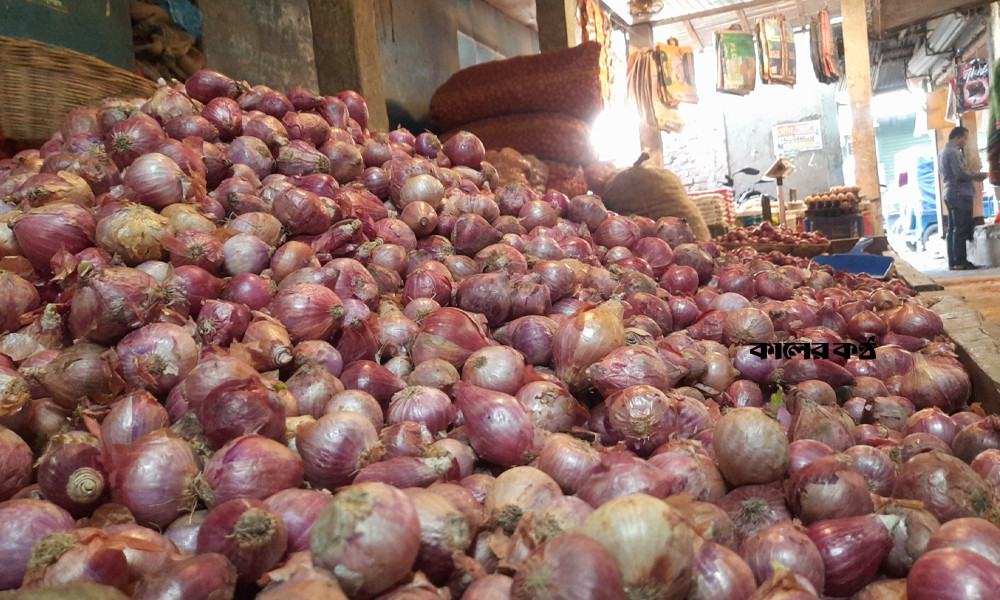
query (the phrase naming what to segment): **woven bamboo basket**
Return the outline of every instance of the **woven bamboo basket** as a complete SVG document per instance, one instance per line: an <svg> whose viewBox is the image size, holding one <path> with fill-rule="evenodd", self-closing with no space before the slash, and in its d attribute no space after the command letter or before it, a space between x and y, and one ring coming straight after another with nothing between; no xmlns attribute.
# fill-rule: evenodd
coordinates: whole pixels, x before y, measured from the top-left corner
<svg viewBox="0 0 1000 600"><path fill-rule="evenodd" d="M38 41L0 36L0 130L6 138L38 146L60 128L64 116L74 108L93 104L106 97L150 97L157 87L155 83L93 57L65 48L53 47Z"/></svg>

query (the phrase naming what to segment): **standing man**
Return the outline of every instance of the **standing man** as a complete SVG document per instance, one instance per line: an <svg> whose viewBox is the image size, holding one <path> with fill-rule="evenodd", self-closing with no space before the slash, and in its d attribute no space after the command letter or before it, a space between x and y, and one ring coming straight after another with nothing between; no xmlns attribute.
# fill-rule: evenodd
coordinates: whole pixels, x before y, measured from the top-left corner
<svg viewBox="0 0 1000 600"><path fill-rule="evenodd" d="M983 180L988 176L984 173L972 173L968 171L964 155L964 151L968 138L968 130L960 126L954 128L949 135L949 140L940 157L940 167L944 190L944 201L948 209L949 222L947 240L947 251L950 270L962 270L977 269L976 265L968 261L966 253L966 242L972 239L972 206L974 191L973 182Z"/></svg>

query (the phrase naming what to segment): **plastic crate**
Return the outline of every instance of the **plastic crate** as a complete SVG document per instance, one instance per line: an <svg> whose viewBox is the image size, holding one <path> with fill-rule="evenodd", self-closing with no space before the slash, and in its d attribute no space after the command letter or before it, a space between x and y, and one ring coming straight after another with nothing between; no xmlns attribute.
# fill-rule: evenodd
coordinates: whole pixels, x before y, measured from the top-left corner
<svg viewBox="0 0 1000 600"><path fill-rule="evenodd" d="M847 216L827 217L806 217L804 227L806 231L821 231L828 239L858 238L864 236L865 232L865 221L863 215L851 215Z"/></svg>

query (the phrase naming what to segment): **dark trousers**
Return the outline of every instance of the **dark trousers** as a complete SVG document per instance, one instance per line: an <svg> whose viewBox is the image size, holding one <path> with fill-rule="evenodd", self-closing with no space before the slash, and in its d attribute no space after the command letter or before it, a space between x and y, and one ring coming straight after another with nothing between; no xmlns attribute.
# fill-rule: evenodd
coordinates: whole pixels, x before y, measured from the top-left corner
<svg viewBox="0 0 1000 600"><path fill-rule="evenodd" d="M949 265L952 267L968 264L966 242L972 239L973 230L972 219L972 204L971 199L957 198L950 201L946 199L946 205L949 211L948 216L947 249Z"/></svg>

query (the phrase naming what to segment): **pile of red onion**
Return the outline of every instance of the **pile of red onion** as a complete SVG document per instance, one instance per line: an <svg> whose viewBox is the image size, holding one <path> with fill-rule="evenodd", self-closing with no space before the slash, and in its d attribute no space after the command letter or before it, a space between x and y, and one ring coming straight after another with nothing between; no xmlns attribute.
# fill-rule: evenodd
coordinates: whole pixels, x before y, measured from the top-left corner
<svg viewBox="0 0 1000 600"><path fill-rule="evenodd" d="M461 132L443 143L432 133L369 131L366 103L356 92L324 97L298 87L285 93L200 70L184 85L162 88L149 100L113 99L73 111L44 147L0 161L0 528L0 590L80 585L102 597L433 599L651 599L988 598L1000 587L1000 420L971 405L972 385L937 317L904 283L832 272L799 258L695 240L684 220L618 216L593 195L539 194L517 183L501 187L477 137ZM825 344L829 358L756 356L753 343ZM874 360L833 353L843 343L874 343ZM60 588L65 598L85 588Z"/></svg>

